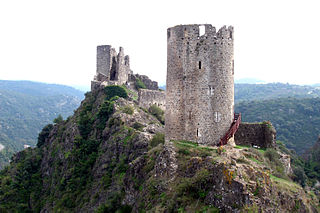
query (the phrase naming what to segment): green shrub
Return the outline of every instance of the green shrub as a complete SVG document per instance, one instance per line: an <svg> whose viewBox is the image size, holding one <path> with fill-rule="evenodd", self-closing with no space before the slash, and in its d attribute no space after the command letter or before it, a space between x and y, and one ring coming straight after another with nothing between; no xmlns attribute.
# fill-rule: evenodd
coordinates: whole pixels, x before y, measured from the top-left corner
<svg viewBox="0 0 320 213"><path fill-rule="evenodd" d="M248 151L254 154L253 157L262 162L263 162L263 158L264 156L267 157L263 154L262 154L261 150L259 150L255 148L249 148ZM262 152L265 153L265 151Z"/></svg>
<svg viewBox="0 0 320 213"><path fill-rule="evenodd" d="M137 77L135 83L135 87L138 91L138 89L146 89L146 87L144 83L138 78Z"/></svg>
<svg viewBox="0 0 320 213"><path fill-rule="evenodd" d="M121 193L117 192L115 193L111 193L111 196L108 197L108 199L105 204L104 204L100 206L99 207L96 212L99 213L107 213L111 212L124 213L129 213L132 211L132 207L128 205L123 205L121 204L121 200L123 196Z"/></svg>
<svg viewBox="0 0 320 213"><path fill-rule="evenodd" d="M68 189L74 192L80 189L82 189L90 182L92 178L90 175L91 170L98 156L98 149L100 142L96 140L93 140L85 139L80 136L76 136L74 140L75 147L72 151L71 154L73 160L74 158L74 167L72 175L69 180L68 183Z"/></svg>
<svg viewBox="0 0 320 213"><path fill-rule="evenodd" d="M163 133L156 133L156 135L154 135L150 142L150 146L152 147L156 147L157 145L162 143L163 145L165 141L165 137Z"/></svg>
<svg viewBox="0 0 320 213"><path fill-rule="evenodd" d="M306 185L307 178L305 173L302 167L294 167L293 170L293 180L298 183L303 187Z"/></svg>
<svg viewBox="0 0 320 213"><path fill-rule="evenodd" d="M97 126L100 129L104 129L107 121L114 111L114 102L112 101L105 100L104 102L99 109L97 116L99 120L99 122Z"/></svg>
<svg viewBox="0 0 320 213"><path fill-rule="evenodd" d="M178 153L184 155L189 155L192 153L186 148L179 148Z"/></svg>
<svg viewBox="0 0 320 213"><path fill-rule="evenodd" d="M267 126L267 128L270 128L271 129L272 127L272 123L269 121L264 121L261 123Z"/></svg>
<svg viewBox="0 0 320 213"><path fill-rule="evenodd" d="M106 96L106 99L109 100L113 97L118 96L124 98L128 98L128 94L126 90L122 87L117 85L109 85L111 86L107 86L104 88Z"/></svg>
<svg viewBox="0 0 320 213"><path fill-rule="evenodd" d="M87 138L90 133L92 129L92 127L93 121L91 112L83 111L80 114L78 121L78 126L80 133L83 138Z"/></svg>
<svg viewBox="0 0 320 213"><path fill-rule="evenodd" d="M15 162L14 167L9 168L5 169L0 172L0 212L34 212L39 209L40 205L40 198L42 191L42 187L43 181L40 170L41 166L41 153L39 149L28 149L20 152L18 162ZM32 210L29 204L32 199ZM9 171L14 171L14 174L13 174Z"/></svg>
<svg viewBox="0 0 320 213"><path fill-rule="evenodd" d="M276 162L278 161L280 156L276 150L271 148L269 148L265 151L264 156L268 159L269 159L270 162Z"/></svg>
<svg viewBox="0 0 320 213"><path fill-rule="evenodd" d="M204 200L208 192L209 185L208 184L210 180L210 175L209 171L205 169L202 169L197 171L197 172L193 177L189 178L181 178L180 183L175 186L175 190L178 196L181 196L185 195L189 197L189 196L195 199L200 199Z"/></svg>
<svg viewBox="0 0 320 213"><path fill-rule="evenodd" d="M134 108L132 106L128 105L127 105L125 106L124 106L122 110L124 113L132 115L134 112Z"/></svg>
<svg viewBox="0 0 320 213"><path fill-rule="evenodd" d="M270 161L270 165L273 170L273 175L280 178L287 179L287 177L284 172L284 167L280 160L280 156L278 152L275 149L269 148L264 152L264 157L268 159Z"/></svg>
<svg viewBox="0 0 320 213"><path fill-rule="evenodd" d="M123 121L121 119L117 118L111 118L108 122L108 127L111 128L113 126L119 126L123 124Z"/></svg>
<svg viewBox="0 0 320 213"><path fill-rule="evenodd" d="M157 106L157 105L154 104L149 107L149 112L154 116L163 124L165 123L164 118L164 111Z"/></svg>
<svg viewBox="0 0 320 213"><path fill-rule="evenodd" d="M53 128L53 125L51 124L49 124L45 126L39 134L38 138L37 147L41 147L45 142L45 139L48 138L50 132Z"/></svg>
<svg viewBox="0 0 320 213"><path fill-rule="evenodd" d="M59 114L58 117L53 120L53 123L58 124L62 122L63 122L63 118L61 114Z"/></svg>
<svg viewBox="0 0 320 213"><path fill-rule="evenodd" d="M77 122L80 133L83 138L87 138L90 133L92 129L92 125L94 121L92 113L93 104L95 100L95 97L91 96L88 95L86 99L87 101L84 103L82 108L81 109L79 117Z"/></svg>
<svg viewBox="0 0 320 213"><path fill-rule="evenodd" d="M135 129L140 130L138 131L142 131L145 126L142 124L138 122L135 122L132 127Z"/></svg>

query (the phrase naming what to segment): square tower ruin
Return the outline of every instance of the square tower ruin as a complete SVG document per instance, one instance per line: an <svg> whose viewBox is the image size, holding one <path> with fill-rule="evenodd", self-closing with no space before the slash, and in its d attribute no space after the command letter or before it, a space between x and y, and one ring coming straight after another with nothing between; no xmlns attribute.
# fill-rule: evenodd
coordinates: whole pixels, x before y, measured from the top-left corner
<svg viewBox="0 0 320 213"><path fill-rule="evenodd" d="M132 94L137 93L139 106L148 109L152 105L156 105L164 110L165 108L165 91L159 91L158 82L150 80L148 76L136 74L130 69L129 56L124 54L124 49L120 46L118 55L116 51L111 45L102 45L97 47L96 74L93 81L91 81L91 91L95 91L106 88L105 86L113 85L117 85L124 86L133 91L135 91L130 95L135 96Z"/></svg>
<svg viewBox="0 0 320 213"><path fill-rule="evenodd" d="M132 71L130 70L129 57L128 55L124 55L124 50L121 46L119 49L119 53L117 54L116 50L109 45L104 45L100 46L97 46L97 69L95 79L97 81L107 81L111 83L119 85L126 84L128 80L128 76L132 74Z"/></svg>
<svg viewBox="0 0 320 213"><path fill-rule="evenodd" d="M222 27L217 33L215 27L209 24L202 25L178 25L167 30L167 72L165 126L166 140L183 140L194 141L200 144L213 145L217 145L222 137L227 133L234 119L234 74L233 27Z"/></svg>

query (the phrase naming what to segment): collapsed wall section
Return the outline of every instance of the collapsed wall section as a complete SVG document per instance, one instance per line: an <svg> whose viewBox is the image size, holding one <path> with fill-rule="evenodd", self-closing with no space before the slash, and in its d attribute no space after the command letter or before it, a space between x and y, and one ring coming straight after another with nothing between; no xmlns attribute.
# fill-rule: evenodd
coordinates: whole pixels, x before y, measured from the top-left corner
<svg viewBox="0 0 320 213"><path fill-rule="evenodd" d="M165 129L166 133L166 140L184 140L195 141L200 144L217 145L219 141L227 132L233 120L234 111L233 48L233 27L223 27L218 31L211 25L207 24L205 25L180 25L168 29L167 34L167 73L166 96L166 111L165 115L166 125ZM204 28L203 32L199 33L201 28Z"/></svg>
<svg viewBox="0 0 320 213"><path fill-rule="evenodd" d="M163 110L165 110L165 91L153 90L144 89L140 89L138 93L138 100L139 106L144 108L147 109L152 105L156 105L157 106Z"/></svg>

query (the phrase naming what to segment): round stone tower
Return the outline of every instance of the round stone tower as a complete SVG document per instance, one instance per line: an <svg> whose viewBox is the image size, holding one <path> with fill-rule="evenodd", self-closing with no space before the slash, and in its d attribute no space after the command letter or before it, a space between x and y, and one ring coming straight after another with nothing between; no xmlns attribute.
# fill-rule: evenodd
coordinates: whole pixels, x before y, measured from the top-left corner
<svg viewBox="0 0 320 213"><path fill-rule="evenodd" d="M234 78L233 27L222 27L217 33L215 27L206 23L205 25L180 25L167 29L167 66L166 99L165 126L166 140L183 140L194 141L200 144L217 145L222 137L227 133L233 121L234 115Z"/></svg>

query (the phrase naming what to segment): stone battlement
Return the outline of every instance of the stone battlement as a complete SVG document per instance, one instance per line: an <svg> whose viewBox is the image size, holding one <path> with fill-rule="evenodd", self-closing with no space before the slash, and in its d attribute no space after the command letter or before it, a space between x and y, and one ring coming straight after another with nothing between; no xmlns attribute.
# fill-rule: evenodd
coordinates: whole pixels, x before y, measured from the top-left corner
<svg viewBox="0 0 320 213"><path fill-rule="evenodd" d="M182 42L183 41L202 40L211 41L215 44L219 45L219 43L214 43L215 42L220 41L233 40L233 33L234 31L232 26L227 27L225 26L221 27L217 32L215 27L214 27L210 24L205 24L201 25L178 25L167 30L167 39L170 39L171 35L180 38Z"/></svg>

